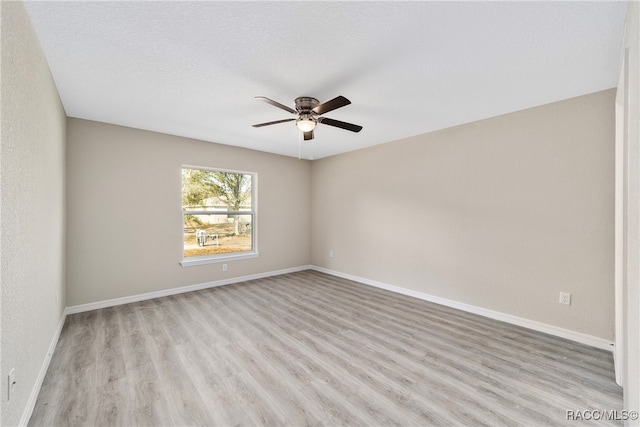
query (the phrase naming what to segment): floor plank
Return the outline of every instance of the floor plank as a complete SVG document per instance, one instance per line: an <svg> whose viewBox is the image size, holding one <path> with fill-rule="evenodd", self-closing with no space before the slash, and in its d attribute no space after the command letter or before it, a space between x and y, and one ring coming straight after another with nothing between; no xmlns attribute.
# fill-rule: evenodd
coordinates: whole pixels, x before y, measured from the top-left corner
<svg viewBox="0 0 640 427"><path fill-rule="evenodd" d="M494 425L581 425L566 418L566 410L622 410L622 391L615 383L611 353L566 340L313 271L305 271L68 316L30 421L29 426L287 425L291 426L356 425ZM622 425L617 421L600 421L598 425Z"/></svg>

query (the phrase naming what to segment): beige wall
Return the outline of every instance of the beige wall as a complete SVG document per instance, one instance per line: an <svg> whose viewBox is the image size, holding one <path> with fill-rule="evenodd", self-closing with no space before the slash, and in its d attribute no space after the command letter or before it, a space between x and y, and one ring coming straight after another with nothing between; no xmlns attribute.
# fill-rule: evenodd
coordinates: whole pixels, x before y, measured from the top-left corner
<svg viewBox="0 0 640 427"><path fill-rule="evenodd" d="M614 324L614 90L597 93L316 161L312 165L312 264L332 270L525 318L613 341ZM559 291L572 293L572 306L558 305Z"/></svg>
<svg viewBox="0 0 640 427"><path fill-rule="evenodd" d="M63 314L65 296L64 281L65 196L64 177L65 133L66 117L47 65L21 2L4 2L0 3L2 35L1 54L1 217L1 376L1 425L8 426L17 425L25 412L32 391L38 382L38 377ZM7 401L7 376L11 368L15 368L16 383L10 401Z"/></svg>
<svg viewBox="0 0 640 427"><path fill-rule="evenodd" d="M101 123L70 118L68 122L68 146L67 169L68 178L67 305L71 306L242 276L307 265L309 261L310 215L310 163L303 160ZM228 262L228 272L222 272L221 263L184 267L178 263L182 260L181 165L191 165L254 172L258 173L258 258Z"/></svg>

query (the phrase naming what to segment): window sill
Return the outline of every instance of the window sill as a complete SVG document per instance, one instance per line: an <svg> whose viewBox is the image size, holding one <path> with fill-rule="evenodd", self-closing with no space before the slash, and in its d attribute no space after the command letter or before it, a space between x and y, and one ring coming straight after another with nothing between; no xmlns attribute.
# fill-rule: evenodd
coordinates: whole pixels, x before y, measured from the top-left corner
<svg viewBox="0 0 640 427"><path fill-rule="evenodd" d="M247 252L240 254L218 255L214 257L192 257L188 259L184 259L180 264L181 266L186 267L200 265L233 261L255 258L259 256L258 252Z"/></svg>

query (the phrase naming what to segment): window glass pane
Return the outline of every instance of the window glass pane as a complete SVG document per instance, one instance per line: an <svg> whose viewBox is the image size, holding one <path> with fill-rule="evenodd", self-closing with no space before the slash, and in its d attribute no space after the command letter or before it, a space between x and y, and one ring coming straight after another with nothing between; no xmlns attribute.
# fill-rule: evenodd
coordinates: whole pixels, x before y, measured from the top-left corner
<svg viewBox="0 0 640 427"><path fill-rule="evenodd" d="M184 214L184 257L211 255L250 251L252 250L252 215L204 214Z"/></svg>
<svg viewBox="0 0 640 427"><path fill-rule="evenodd" d="M197 169L182 168L182 204L184 210L206 209L211 210L240 211L251 210L252 205L251 196L252 176L248 174Z"/></svg>
<svg viewBox="0 0 640 427"><path fill-rule="evenodd" d="M182 168L182 198L184 241L183 257L208 256L253 251L253 229L254 213L252 203L252 174L190 168Z"/></svg>

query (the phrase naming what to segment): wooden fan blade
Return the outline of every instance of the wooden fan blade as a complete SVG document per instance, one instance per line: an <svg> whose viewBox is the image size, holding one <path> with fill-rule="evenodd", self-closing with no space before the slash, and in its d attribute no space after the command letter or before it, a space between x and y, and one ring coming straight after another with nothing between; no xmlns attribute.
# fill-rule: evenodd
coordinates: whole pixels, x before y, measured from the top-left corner
<svg viewBox="0 0 640 427"><path fill-rule="evenodd" d="M303 132L305 141L310 140L314 138L314 134L312 129L311 131L305 132Z"/></svg>
<svg viewBox="0 0 640 427"><path fill-rule="evenodd" d="M297 112L293 109L289 107L265 97L260 96L256 96L255 98L277 107L286 111L293 114L297 114Z"/></svg>
<svg viewBox="0 0 640 427"><path fill-rule="evenodd" d="M339 96L331 100L318 105L311 110L316 114L321 115L328 112L347 105L352 103L346 98L342 96Z"/></svg>
<svg viewBox="0 0 640 427"><path fill-rule="evenodd" d="M269 122L268 122L257 124L252 125L252 127L261 127L276 124L293 121L297 119L294 118L289 118L291 119L286 119Z"/></svg>
<svg viewBox="0 0 640 427"><path fill-rule="evenodd" d="M323 124L336 127L354 132L358 132L364 128L361 126L345 122L333 119L321 117L316 121Z"/></svg>

